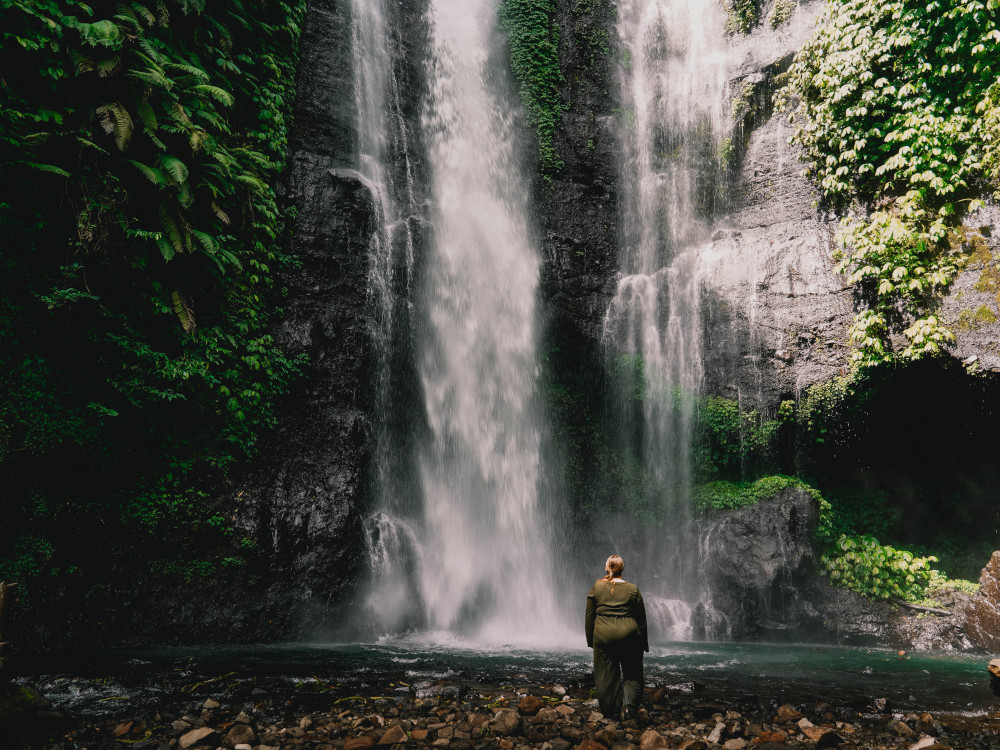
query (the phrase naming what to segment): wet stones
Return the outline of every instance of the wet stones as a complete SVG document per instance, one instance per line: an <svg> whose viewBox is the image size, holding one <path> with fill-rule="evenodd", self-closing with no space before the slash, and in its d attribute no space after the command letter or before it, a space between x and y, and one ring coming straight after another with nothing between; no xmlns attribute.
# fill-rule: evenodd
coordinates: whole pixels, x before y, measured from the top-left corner
<svg viewBox="0 0 1000 750"><path fill-rule="evenodd" d="M500 708L496 713L494 717L489 723L490 729L495 733L501 736L510 736L515 734L521 729L521 717L516 710L509 708Z"/></svg>
<svg viewBox="0 0 1000 750"><path fill-rule="evenodd" d="M186 750L200 744L217 744L219 740L219 735L215 730L209 727L203 727L189 731L181 736L178 741L178 745L182 750Z"/></svg>
<svg viewBox="0 0 1000 750"><path fill-rule="evenodd" d="M518 711L522 714L528 716L535 716L546 704L539 698L533 695L526 695L518 702Z"/></svg>
<svg viewBox="0 0 1000 750"><path fill-rule="evenodd" d="M965 630L970 640L977 646L991 652L1000 652L1000 551L994 551L989 562L982 570L979 582L980 587L967 606L965 614Z"/></svg>

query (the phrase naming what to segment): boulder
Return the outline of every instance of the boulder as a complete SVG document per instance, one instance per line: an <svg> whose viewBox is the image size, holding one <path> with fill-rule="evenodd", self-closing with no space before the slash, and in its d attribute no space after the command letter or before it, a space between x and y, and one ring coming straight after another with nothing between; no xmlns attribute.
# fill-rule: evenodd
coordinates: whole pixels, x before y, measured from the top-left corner
<svg viewBox="0 0 1000 750"><path fill-rule="evenodd" d="M522 715L533 716L539 712L546 704L538 697L531 695L526 695L518 702L518 709Z"/></svg>
<svg viewBox="0 0 1000 750"><path fill-rule="evenodd" d="M490 721L489 726L494 733L501 736L511 736L517 734L520 730L522 721L520 715L515 709L509 708L501 708L496 713L493 719Z"/></svg>
<svg viewBox="0 0 1000 750"><path fill-rule="evenodd" d="M252 745L256 740L256 735L253 728L249 724L241 723L235 723L226 734L222 743L224 746L234 748L238 745L243 744L248 744Z"/></svg>
<svg viewBox="0 0 1000 750"><path fill-rule="evenodd" d="M989 561L982 571L979 582L980 586L979 590L966 607L965 614L965 630L970 640L977 646L987 651L994 652L1000 651L1000 551L994 551Z"/></svg>
<svg viewBox="0 0 1000 750"><path fill-rule="evenodd" d="M395 725L386 730L378 742L379 745L391 745L406 742L407 738L405 730L399 725Z"/></svg>
<svg viewBox="0 0 1000 750"><path fill-rule="evenodd" d="M655 750L659 748L667 746L667 740L661 735L653 729L648 729L640 735L639 746L640 750Z"/></svg>

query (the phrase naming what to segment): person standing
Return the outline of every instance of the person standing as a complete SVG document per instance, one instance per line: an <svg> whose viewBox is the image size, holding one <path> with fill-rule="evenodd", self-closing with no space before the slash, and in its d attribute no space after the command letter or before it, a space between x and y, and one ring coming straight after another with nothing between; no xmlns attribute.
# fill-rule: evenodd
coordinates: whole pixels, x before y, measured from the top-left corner
<svg viewBox="0 0 1000 750"><path fill-rule="evenodd" d="M641 705L643 694L643 653L649 651L646 615L642 596L637 586L622 579L624 561L620 555L612 554L605 563L606 575L594 584L587 596L585 629L588 647L592 647L594 656L594 675L600 711L606 717L618 720L623 708L626 719L634 718Z"/></svg>

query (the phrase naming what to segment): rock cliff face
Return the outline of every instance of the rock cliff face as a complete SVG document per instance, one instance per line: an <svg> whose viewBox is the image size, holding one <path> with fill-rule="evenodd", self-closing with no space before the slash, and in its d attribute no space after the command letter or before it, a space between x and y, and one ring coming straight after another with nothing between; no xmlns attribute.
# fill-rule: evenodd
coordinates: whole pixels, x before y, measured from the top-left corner
<svg viewBox="0 0 1000 750"><path fill-rule="evenodd" d="M992 653L1000 652L1000 551L994 551L989 563L983 570L979 581L980 589L965 609L965 629L969 638L976 646Z"/></svg>
<svg viewBox="0 0 1000 750"><path fill-rule="evenodd" d="M857 594L830 586L817 572L818 553L814 536L818 517L817 503L806 491L787 488L773 497L746 508L712 514L703 524L704 545L713 550L707 573L712 593L712 606L722 617L717 623L716 632L706 632L709 638L774 641L812 639L859 645L895 643L894 617L889 606L873 604Z"/></svg>

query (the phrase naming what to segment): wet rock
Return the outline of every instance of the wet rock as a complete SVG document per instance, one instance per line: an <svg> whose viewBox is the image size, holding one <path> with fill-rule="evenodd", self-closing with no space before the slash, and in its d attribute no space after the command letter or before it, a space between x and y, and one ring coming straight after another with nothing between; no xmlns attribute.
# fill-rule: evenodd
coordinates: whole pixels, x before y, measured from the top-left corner
<svg viewBox="0 0 1000 750"><path fill-rule="evenodd" d="M378 743L380 745L389 745L407 741L407 737L406 733L401 726L395 725L386 730L381 737Z"/></svg>
<svg viewBox="0 0 1000 750"><path fill-rule="evenodd" d="M361 750L375 746L375 740L373 737L366 735L356 737L348 738L344 744L342 750Z"/></svg>
<svg viewBox="0 0 1000 750"><path fill-rule="evenodd" d="M640 735L639 750L655 750L659 748L667 746L667 740L654 729L648 729Z"/></svg>
<svg viewBox="0 0 1000 750"><path fill-rule="evenodd" d="M725 729L725 724L718 722L715 726L706 739L709 744L719 744L721 740L722 734Z"/></svg>
<svg viewBox="0 0 1000 750"><path fill-rule="evenodd" d="M816 741L816 750L827 750L839 747L846 742L835 730L826 729L819 737Z"/></svg>
<svg viewBox="0 0 1000 750"><path fill-rule="evenodd" d="M679 750L707 750L709 746L705 740L696 738L692 738L683 741L679 746Z"/></svg>
<svg viewBox="0 0 1000 750"><path fill-rule="evenodd" d="M491 730L496 734L502 736L511 736L517 734L521 728L521 717L515 709L509 708L502 708L497 710L493 718L489 723Z"/></svg>
<svg viewBox="0 0 1000 750"><path fill-rule="evenodd" d="M570 706L563 704L556 706L555 711L561 715L567 717L571 715L576 713L575 709Z"/></svg>
<svg viewBox="0 0 1000 750"><path fill-rule="evenodd" d="M226 734L223 740L223 745L234 748L240 744L253 744L256 740L256 734L253 728L249 724L241 723L235 723Z"/></svg>
<svg viewBox="0 0 1000 750"><path fill-rule="evenodd" d="M219 708L220 704L217 700L208 697L202 705L202 709L213 710Z"/></svg>
<svg viewBox="0 0 1000 750"><path fill-rule="evenodd" d="M735 738L724 741L723 745L726 750L743 750L747 744L743 738Z"/></svg>
<svg viewBox="0 0 1000 750"><path fill-rule="evenodd" d="M517 707L521 714L529 716L535 716L546 704L538 697L531 695L527 695L520 700Z"/></svg>
<svg viewBox="0 0 1000 750"><path fill-rule="evenodd" d="M898 735L905 737L915 737L917 733L904 722L899 720L893 719L888 722L887 728Z"/></svg>
<svg viewBox="0 0 1000 750"><path fill-rule="evenodd" d="M183 750L185 750L199 744L217 744L219 740L219 735L215 730L209 727L203 727L189 731L178 739L178 746Z"/></svg>
<svg viewBox="0 0 1000 750"><path fill-rule="evenodd" d="M541 708L531 721L535 724L553 723L559 719L560 715L556 710L548 708Z"/></svg>
<svg viewBox="0 0 1000 750"><path fill-rule="evenodd" d="M979 582L980 588L966 607L965 616L965 629L971 641L979 647L994 653L1000 651L1000 551L994 551L989 561L982 571Z"/></svg>
<svg viewBox="0 0 1000 750"><path fill-rule="evenodd" d="M575 750L608 750L605 746L597 741L586 739L576 746Z"/></svg>
<svg viewBox="0 0 1000 750"><path fill-rule="evenodd" d="M778 708L776 716L778 721L797 721L802 718L802 714L790 704L784 704Z"/></svg>
<svg viewBox="0 0 1000 750"><path fill-rule="evenodd" d="M129 721L120 724L115 727L112 731L113 736L117 738L122 737L128 734L132 729L134 723L133 721Z"/></svg>

